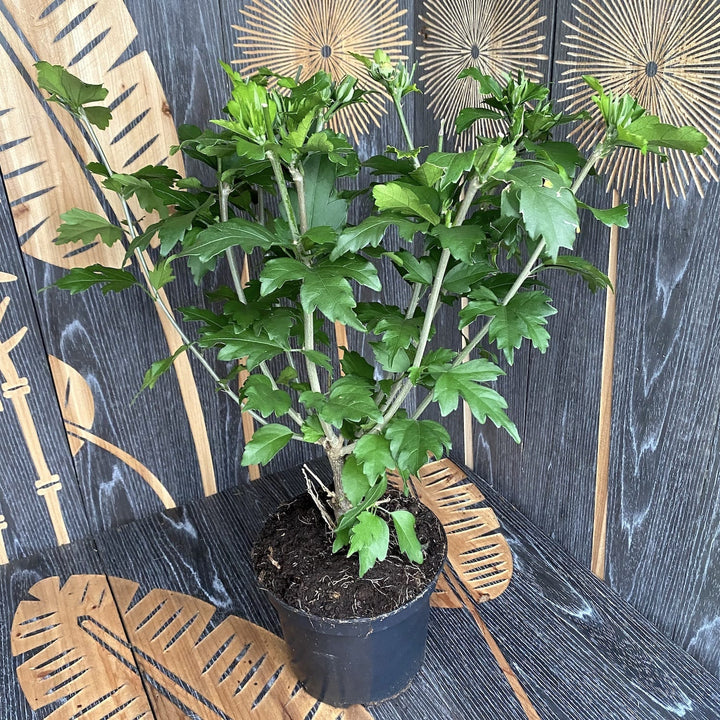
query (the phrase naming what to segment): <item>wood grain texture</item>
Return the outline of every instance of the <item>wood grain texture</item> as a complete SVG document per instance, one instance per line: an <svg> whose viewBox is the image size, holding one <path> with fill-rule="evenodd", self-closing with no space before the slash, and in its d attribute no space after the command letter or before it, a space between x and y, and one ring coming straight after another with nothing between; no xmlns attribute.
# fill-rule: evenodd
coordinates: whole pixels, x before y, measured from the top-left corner
<svg viewBox="0 0 720 720"><path fill-rule="evenodd" d="M604 580L607 548L607 517L610 453L610 443L612 432L612 402L616 312L615 289L617 282L617 271L619 228L614 225L609 232L607 275L612 286L605 291L605 311L599 411L594 513L592 544L591 569L597 577ZM620 205L619 193L613 191L613 206Z"/></svg>
<svg viewBox="0 0 720 720"><path fill-rule="evenodd" d="M645 204L631 211L633 230L621 232L618 338L609 479L608 574L610 584L713 671L720 675L720 609L717 596L720 572L716 538L720 524L720 470L717 459L718 401L714 338L717 334L717 279L706 261L716 246L717 185L709 185L703 202L694 190L669 210ZM106 529L157 510L171 502L183 503L203 493L190 425L178 400L176 381L169 376L129 406L148 364L169 354L154 309L140 293L107 300L94 293L70 303L52 291L36 297L35 290L56 280L60 270L33 256L28 243L36 237L30 211L17 221L26 250L25 268L0 266L0 294L13 296L2 326L31 327L12 355L29 378L44 377L27 398L47 420L39 431L51 473L72 471L60 416L52 392L39 338L32 330L33 308L39 318L45 350L71 370L60 375L68 395L83 394L86 411L92 396L93 419L61 400L63 418L77 429L71 441L81 489L75 502L62 506L66 483L58 495L71 539L86 534L81 497L92 527ZM584 563L590 563L603 303L574 280L552 276L550 293L560 313L550 320L551 347L545 356L519 351L507 377L497 383L525 442L519 447L491 426L473 427L475 464L501 492ZM243 2L187 0L127 0L139 36L122 58L127 61L137 49L147 49L176 121L203 124L218 114L225 98L225 82L215 60L233 58ZM206 421L218 488L245 487L248 472L240 466L244 435L238 409L218 393L191 360ZM57 537L35 503L40 499L28 490L22 519L1 505L0 534L10 559L32 553ZM567 48L561 44L575 11L570 0L539 4L545 53L556 61L567 59ZM1 475L2 503L20 490L12 482L32 464L21 444L9 445L1 435L8 458ZM436 144L438 127L421 100L412 96L409 119L417 144ZM420 43L428 3L400 1L409 38ZM580 254L605 266L606 230L587 232L578 239ZM320 453L320 449L291 443L264 472L278 470ZM53 163L52 183L67 202L74 182L63 160ZM393 270L384 270L381 277L387 292L400 302L409 292ZM186 279L173 289L172 302L180 305L198 300L201 292ZM466 430L460 412L446 419L456 453L462 451ZM453 342L457 335L452 315L443 308L435 343ZM383 150L386 140L374 129L359 142L363 157ZM20 199L23 179L41 171L40 165L5 180ZM585 200L605 203L601 183L589 183ZM11 58L4 46L0 53L6 68L27 65L27 59ZM0 434L10 427L11 404L3 399ZM545 62L542 72L556 81L565 66ZM64 47L82 48L72 30L60 38ZM350 331L348 340L364 352L363 339ZM0 156L14 157L22 146L10 144ZM25 14L31 6L12 2L3 4ZM2 236L16 252L10 225ZM87 386L64 382L76 372ZM0 115L0 124L12 124L13 112ZM390 120L391 134L401 137L396 121ZM31 211L38 198L27 198L22 203ZM49 128L47 142L55 144L57 132ZM0 15L5 27L13 13ZM362 299L376 299L366 289ZM436 410L426 416L440 419Z"/></svg>
<svg viewBox="0 0 720 720"><path fill-rule="evenodd" d="M608 542L608 577L610 584L666 632L703 659L706 665L720 675L720 612L717 589L720 582L720 551L716 543L720 526L720 468L717 461L718 419L720 415L719 368L714 359L717 346L720 275L705 259L718 240L716 218L720 195L714 185L703 200L691 191L686 201L674 201L672 212L658 207L646 213L629 240L620 246L617 304L617 345L621 362L616 363L616 392L613 413L613 445Z"/></svg>
<svg viewBox="0 0 720 720"><path fill-rule="evenodd" d="M400 696L370 708L375 720L434 720L439 717L457 720L520 720L531 716L550 720L714 720L720 712L720 682L658 632L641 615L529 523L516 509L471 473L496 514L515 556L515 577L506 591L492 601L465 609L432 609L426 663L412 687ZM135 652L155 661L151 673L176 667L178 650L170 642L168 656L155 652L183 628L192 636L207 642L225 632L228 615L237 615L276 632L279 621L252 579L248 559L250 546L265 519L278 504L304 488L299 467L279 475L263 477L255 483L111 529L92 542L81 542L0 568L0 669L5 689L3 709L7 720L34 720L42 716L30 709L15 679L16 670L34 656L32 635L24 639L23 654L11 660L8 630L17 607L42 578L88 574L116 576L111 582L127 638L134 637ZM157 718L193 717L185 703L177 704L157 686L150 692ZM530 702L524 709L496 662L502 656ZM188 703L193 693L163 672L160 685L180 687ZM186 647L186 661L201 667L202 651ZM473 613L490 635L493 651L486 645ZM323 462L312 467L324 477L330 470ZM180 621L196 615L197 626ZM59 698L47 711L63 706ZM198 636L207 619L207 633Z"/></svg>
<svg viewBox="0 0 720 720"><path fill-rule="evenodd" d="M37 101L32 80L36 76L32 64L36 57L68 66L84 80L101 82L109 89L107 104L113 108L113 117L103 137L103 150L113 171L132 171L161 160L183 173L182 156L168 157L167 148L178 141L174 125L155 72L146 53L127 51L136 36L135 27L122 0L108 0L99 8L82 0L55 4L42 0L19 3L9 0L4 4L10 22L0 14L0 28L10 49L1 56L7 81L2 105L8 112L0 139L4 146L23 140L12 147L13 157L3 157L3 174L12 181L8 189L21 235L27 230L29 238L23 249L32 256L61 267L87 264L93 259L81 251L71 252L53 243L58 214L75 204L97 211L103 201L94 180L87 181L82 164L96 158L74 117L54 105ZM180 399L187 415L191 438L195 449L204 494L211 494L217 487L202 408L187 355L181 354L174 363ZM171 355L182 345L182 339L157 304L158 318ZM123 248L100 249L87 247L116 266L122 261ZM118 198L111 193L104 201L119 219L126 219ZM133 200L129 204L141 228L151 222ZM145 251L143 262L152 269L153 260ZM54 146L58 157L46 153ZM165 291L158 293L165 303Z"/></svg>
<svg viewBox="0 0 720 720"><path fill-rule="evenodd" d="M301 688L290 666L290 652L282 639L250 622L234 616L227 617L210 633L206 626L216 609L210 604L184 594L157 588L138 596L138 584L130 580L97 574L74 574L62 583L59 577L44 578L29 590L30 598L22 601L13 616L11 649L14 655L30 655L17 669L18 680L32 709L58 706L48 717L54 720L70 720L81 714L93 719L111 716L124 720L164 716L170 706L175 714L232 720L249 720L275 717L304 720L311 715L318 720L373 720L362 706L342 710L318 702ZM145 685L157 691L149 700Z"/></svg>
<svg viewBox="0 0 720 720"><path fill-rule="evenodd" d="M266 518L278 504L304 489L301 471L297 468L279 475L264 477L249 486L204 500L112 530L98 538L99 551L108 573L136 579L142 588L160 586L189 594L215 605L222 614L235 614L253 621L275 632L279 632L279 623L270 605L261 594L251 575L248 559L250 546ZM478 643L478 631L469 613L462 611L433 609L428 651L421 674L410 690L395 699L372 707L371 714L377 720L399 720L407 718L468 718L520 720L526 717L489 650ZM155 560L152 564L142 561L151 547ZM313 468L324 475L330 470L323 463ZM486 701L488 696L494 698L493 704Z"/></svg>
<svg viewBox="0 0 720 720"><path fill-rule="evenodd" d="M0 302L2 318L0 322L0 346L4 346L0 363L0 381L2 385L0 424L0 513L3 517L0 533L2 554L11 560L30 555L57 544L59 540L80 539L89 531L84 505L64 431L43 346L43 340L34 311L33 294L27 283L5 195L0 188L0 254L5 279L0 285ZM18 340L12 349L5 345L13 336Z"/></svg>
<svg viewBox="0 0 720 720"><path fill-rule="evenodd" d="M717 273L707 262L708 253L714 253L718 235L715 219L720 198L717 183L699 182L706 192L704 201L693 183L709 173L691 171L682 181L688 199L673 198L668 206L669 189L678 183L677 162L659 169L663 176L647 172L644 164L618 166L626 176L618 183L628 189L621 200L632 203L644 194L658 196L654 204L642 200L630 210L630 228L619 233L616 348L610 454L606 576L610 584L668 635L689 650L714 673L720 676L720 608L717 589L720 578L720 557L716 541L720 525L720 479L714 451L720 398L716 382L715 343L717 303ZM581 60L595 64L581 68L613 86L622 76L612 58L617 53L642 59L648 52L647 63L625 65L624 88L642 92L644 103L670 121L693 122L711 129L711 145L717 133L716 104L687 93L669 108L664 98L692 78L706 88L716 81L712 70L718 47L712 34L688 32L705 13L717 14L719 4L689 5L637 2L637 11L654 19L652 23L627 24L623 42L613 47L594 41L592 33L582 41L595 50ZM572 23L597 21L598 3L558 3L558 18ZM563 38L572 29L565 25L558 38L557 61L569 60L570 41ZM642 42L656 21L658 34L669 42L647 46ZM715 150L695 166L712 167ZM652 61L674 70L654 75ZM703 63L692 61L700 46L705 47ZM671 7L673 16L660 23L660 16ZM634 187L624 181L636 174ZM601 4L608 10L613 2Z"/></svg>
<svg viewBox="0 0 720 720"><path fill-rule="evenodd" d="M478 606L478 611L526 690L541 718L563 720L654 720L699 718L713 720L720 714L720 682L659 632L637 611L568 555L492 489L479 482L479 486L497 515L515 558L514 578L507 591L492 602Z"/></svg>
<svg viewBox="0 0 720 720"><path fill-rule="evenodd" d="M8 720L39 720L47 715L46 711L35 712L30 708L17 678L17 668L28 658L23 654L14 658L10 650L11 637L10 630L16 608L26 598L31 587L45 578L56 576L66 577L78 573L98 573L102 571L95 547L91 540L79 540L60 548L50 547L38 554L13 560L11 564L0 568L0 682L2 686L2 715Z"/></svg>

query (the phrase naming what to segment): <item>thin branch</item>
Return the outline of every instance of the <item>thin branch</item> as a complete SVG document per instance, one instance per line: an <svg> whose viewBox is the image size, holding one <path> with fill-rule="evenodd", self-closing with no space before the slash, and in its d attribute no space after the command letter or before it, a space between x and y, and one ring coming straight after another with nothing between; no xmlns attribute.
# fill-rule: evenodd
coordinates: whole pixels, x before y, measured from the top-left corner
<svg viewBox="0 0 720 720"><path fill-rule="evenodd" d="M232 391L212 367L194 343L188 337L178 323L172 310L163 300L156 288L152 286L149 277L150 270L144 255L140 249L136 249L134 254L138 262L152 300L158 305L182 341L201 364L221 390L239 406L242 404L239 395ZM108 159L96 134L94 128L82 111L78 116L89 136L101 162L109 174L114 174ZM120 193L116 193L120 199L131 240L135 240L138 236L135 226L135 221L127 201ZM253 411L248 411L251 416L262 425L268 424L264 418Z"/></svg>

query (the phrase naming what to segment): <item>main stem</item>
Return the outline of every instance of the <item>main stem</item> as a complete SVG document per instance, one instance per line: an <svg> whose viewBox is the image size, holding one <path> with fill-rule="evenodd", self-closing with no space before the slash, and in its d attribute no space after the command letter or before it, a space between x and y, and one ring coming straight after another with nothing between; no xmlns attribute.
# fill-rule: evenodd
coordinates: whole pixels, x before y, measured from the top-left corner
<svg viewBox="0 0 720 720"><path fill-rule="evenodd" d="M421 364L435 317L437 313L442 286L451 254L448 249L443 249L439 261L427 306L424 320L411 368L418 368ZM401 386L392 388L390 395L394 395L394 399L383 415L382 421L372 429L370 433L377 433L381 431L399 410L412 389L413 384L406 376L401 382ZM466 218L476 194L480 186L479 178L473 173L466 186L464 196L453 222L453 226L462 225Z"/></svg>

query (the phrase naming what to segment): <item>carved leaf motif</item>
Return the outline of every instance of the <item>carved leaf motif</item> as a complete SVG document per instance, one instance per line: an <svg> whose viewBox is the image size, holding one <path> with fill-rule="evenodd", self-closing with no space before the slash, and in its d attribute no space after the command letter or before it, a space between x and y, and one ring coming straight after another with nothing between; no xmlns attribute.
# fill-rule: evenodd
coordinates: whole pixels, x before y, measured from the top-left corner
<svg viewBox="0 0 720 720"><path fill-rule="evenodd" d="M63 420L77 426L90 430L93 424L95 413L94 399L89 385L80 373L72 367L55 356L49 355L48 359L57 397L59 399ZM74 457L84 444L84 440L73 434L67 434L72 454Z"/></svg>
<svg viewBox="0 0 720 720"><path fill-rule="evenodd" d="M449 572L448 565L459 579L464 588L475 601L482 602L499 596L508 586L512 573L512 556L506 540L498 531L499 523L492 509L486 505L484 497L477 487L467 479L462 470L449 459L444 458L427 464L419 471L419 476L410 481L419 499L436 514L444 526L448 542L448 558L444 574ZM463 604L452 588L452 584L442 579L433 598L433 604L442 607L459 607ZM400 477L389 472L388 476L396 487L402 487Z"/></svg>
<svg viewBox="0 0 720 720"><path fill-rule="evenodd" d="M72 576L61 590L57 578L47 578L30 589L35 599L20 603L12 627L12 653L31 652L36 653L18 668L19 681L34 710L67 697L79 687L82 693L69 699L49 716L48 720L71 720L80 707L86 708L107 695L107 700L81 715L83 719L98 720L112 709L123 708L112 717L121 720L152 717L141 683L142 676L158 717L171 718L198 717L237 720L262 720L269 718L296 720L372 720L372 716L360 705L343 710L318 702L299 687L297 679L290 669L288 647L280 638L246 620L230 615L212 630L207 629L215 610L212 605L187 595L156 588L136 599L138 584L125 579L100 576Z"/></svg>
<svg viewBox="0 0 720 720"><path fill-rule="evenodd" d="M103 136L106 153L114 170L127 173L145 165L165 161L168 147L177 143L177 137L164 94L148 54L142 51L114 67L116 61L137 36L136 28L122 0L108 0L100 5L86 0L68 0L63 3L50 3L46 0L6 0L5 7L41 58L53 64L63 64L85 81L103 83L109 90L107 101L113 108L113 119ZM118 267L125 253L120 246L109 248L99 244L80 250L54 245L60 214L74 205L102 215L102 209L81 163L93 157L74 119L54 105L40 103L28 83L6 52L0 52L0 70L4 79L0 93L0 109L6 111L0 118L0 145L6 148L0 155L0 161L18 233L22 237L29 234L22 250L36 258L67 268L99 262ZM0 16L0 29L29 78L35 78L34 59L4 16ZM183 168L180 154L166 160L182 174ZM94 47L87 49L91 41L98 41Z"/></svg>
<svg viewBox="0 0 720 720"><path fill-rule="evenodd" d="M11 648L14 655L31 651L34 655L17 669L18 679L30 706L35 710L72 696L72 702L64 703L48 716L48 720L69 720L77 715L78 707L88 707L105 697L87 716L90 720L97 720L116 706L124 709L115 716L120 720L133 720L138 717L152 718L151 709L142 688L142 682L133 662L132 652L125 641L122 624L105 575L72 576L61 589L58 577L47 578L34 585L30 592L36 599L21 602L16 611L11 632ZM107 648L97 640L101 637Z"/></svg>
<svg viewBox="0 0 720 720"><path fill-rule="evenodd" d="M111 249L100 243L79 248L54 245L60 213L75 206L103 215L97 183L86 176L83 164L94 157L74 118L52 103L42 103L36 98L34 58L25 43L41 58L53 64L62 64L85 81L104 84L110 90L106 101L113 110L113 119L103 136L103 145L113 170L127 173L148 164L163 162L184 174L181 156L166 157L167 149L178 142L173 120L155 69L146 51L131 55L127 52L138 33L123 0L67 0L58 3L47 0L5 0L6 15L0 12L0 31L10 51L0 49L0 165L23 251L42 261L67 269L97 262L118 268L123 262L124 250L117 242ZM204 495L214 494L217 488L204 414L188 357L182 353L174 364L198 459ZM171 355L184 343L159 308L159 317ZM130 203L142 226L154 219L145 217L134 202ZM111 195L107 198L117 217L123 218L117 199ZM148 255L145 262L153 268ZM164 290L159 293L166 303Z"/></svg>

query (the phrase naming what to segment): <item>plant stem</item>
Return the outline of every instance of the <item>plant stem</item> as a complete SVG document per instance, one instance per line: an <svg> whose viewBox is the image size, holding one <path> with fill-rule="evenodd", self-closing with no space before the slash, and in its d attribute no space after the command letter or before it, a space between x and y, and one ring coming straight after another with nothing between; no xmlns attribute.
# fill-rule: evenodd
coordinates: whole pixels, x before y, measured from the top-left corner
<svg viewBox="0 0 720 720"><path fill-rule="evenodd" d="M296 247L299 245L300 232L299 232L296 218L288 192L281 164L279 159L275 153L271 151L267 151L266 156L272 167L277 187L288 221L293 241Z"/></svg>
<svg viewBox="0 0 720 720"><path fill-rule="evenodd" d="M393 101L409 151L413 153L416 149L410 132L407 124L402 105L399 91L393 91L392 96ZM412 156L412 160L413 166L416 168L420 166L420 162L416 156Z"/></svg>
<svg viewBox="0 0 720 720"><path fill-rule="evenodd" d="M290 170L297 193L298 209L300 220L300 233L304 234L308 228L305 197L304 178L302 170L291 164ZM304 329L303 350L308 351L314 350L314 312L304 312ZM305 354L305 363L310 386L313 391L322 394L322 388L319 377L317 365ZM326 437L327 442L331 448L336 448L340 441L330 425L325 421L320 419L321 426ZM288 194L283 181L282 185L285 191L284 197L281 193L288 217L292 211ZM298 242L297 247L298 256L307 264L307 259L302 258ZM279 174L283 178L281 168ZM279 176L276 171L276 181ZM276 159L279 169L279 163Z"/></svg>
<svg viewBox="0 0 720 720"><path fill-rule="evenodd" d="M436 272L426 310L424 322L421 330L415 355L411 367L418 368L421 364L438 307L441 290L450 257L449 249L443 249ZM394 398L383 415L383 420L369 432L378 434L399 410L413 386L409 378L405 377L391 389L389 396ZM479 177L473 173L465 189L465 194L453 222L453 226L459 226L464 222L480 185Z"/></svg>
<svg viewBox="0 0 720 720"><path fill-rule="evenodd" d="M238 266L233 247L226 249L225 254L230 270L233 282L234 288L239 299L243 304L247 304L243 286L241 274ZM222 222L227 222L229 216L228 199L232 189L230 185L221 181L219 187L220 218ZM263 374L269 379L273 390L279 389L275 379L266 362L262 361L258 366ZM302 426L303 422L303 418L291 407L287 414L298 426Z"/></svg>
<svg viewBox="0 0 720 720"><path fill-rule="evenodd" d="M417 282L413 285L413 290L412 295L405 314L405 319L409 319L413 317L417 308L420 299L422 295L424 284Z"/></svg>
<svg viewBox="0 0 720 720"><path fill-rule="evenodd" d="M535 264L546 246L546 242L543 238L538 244L528 261L500 303L505 307L517 293L535 268ZM598 161L607 154L604 139L594 149L583 167L576 177L570 189L574 195ZM493 320L492 318L484 324L480 330L465 346L454 360L451 367L456 367L464 361L488 333ZM418 406L412 417L417 420L432 401L432 393L428 394Z"/></svg>
<svg viewBox="0 0 720 720"><path fill-rule="evenodd" d="M152 299L160 308L183 343L198 360L221 390L237 404L241 405L240 397L225 384L203 355L178 324L173 312L163 300L159 293L152 285L149 279L150 271L145 257L140 249L136 249L134 253L139 265L150 295ZM100 160L110 175L114 174L108 159L96 134L94 128L82 110L78 116L87 133ZM134 218L126 199L120 193L116 193L120 200L131 240L136 239L137 235ZM248 411L255 420L263 425L269 424L262 416L252 411Z"/></svg>
<svg viewBox="0 0 720 720"><path fill-rule="evenodd" d="M308 231L308 222L306 205L305 200L305 195L304 176L302 170L292 164L289 169L296 189L298 200L299 228L300 233L303 235Z"/></svg>

